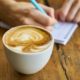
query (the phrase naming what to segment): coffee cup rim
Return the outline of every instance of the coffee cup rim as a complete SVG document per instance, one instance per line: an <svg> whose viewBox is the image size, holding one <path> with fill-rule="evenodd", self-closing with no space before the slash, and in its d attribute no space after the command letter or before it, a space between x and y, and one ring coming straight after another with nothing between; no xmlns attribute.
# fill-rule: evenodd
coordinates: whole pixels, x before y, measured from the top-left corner
<svg viewBox="0 0 80 80"><path fill-rule="evenodd" d="M19 25L21 26L12 27L4 33L3 38L2 36L2 41L4 45L4 47L5 45L8 50L9 48L9 50L14 52L18 54L30 55L41 54L43 52L44 52L51 47L51 45L55 44L54 43L54 39L51 33L47 30L46 29L39 26L31 25ZM7 32L12 29L18 27L22 27L23 26L32 26L40 28L47 31L51 36L52 38L52 44L46 49L42 51L33 53L24 53L16 51L13 50L6 45L4 41L4 37Z"/></svg>

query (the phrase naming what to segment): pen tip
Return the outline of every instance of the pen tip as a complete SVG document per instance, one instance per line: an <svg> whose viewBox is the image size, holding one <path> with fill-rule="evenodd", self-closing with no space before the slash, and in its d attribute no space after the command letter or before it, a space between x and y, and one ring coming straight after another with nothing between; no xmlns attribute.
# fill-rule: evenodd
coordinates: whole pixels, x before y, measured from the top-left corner
<svg viewBox="0 0 80 80"><path fill-rule="evenodd" d="M58 26L54 25L54 28L57 29L57 27Z"/></svg>

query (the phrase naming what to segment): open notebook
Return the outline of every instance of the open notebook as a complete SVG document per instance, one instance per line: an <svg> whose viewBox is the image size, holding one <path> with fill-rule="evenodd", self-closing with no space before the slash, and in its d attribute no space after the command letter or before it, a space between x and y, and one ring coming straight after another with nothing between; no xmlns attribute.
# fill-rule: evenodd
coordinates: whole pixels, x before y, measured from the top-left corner
<svg viewBox="0 0 80 80"><path fill-rule="evenodd" d="M54 30L50 32L53 36L55 43L58 43L66 45L69 40L74 32L78 26L78 24L74 23L60 22L58 22L57 26L56 24L57 28L58 29L54 29ZM0 21L0 27L7 28L5 29L10 29L10 26L8 25L2 21Z"/></svg>

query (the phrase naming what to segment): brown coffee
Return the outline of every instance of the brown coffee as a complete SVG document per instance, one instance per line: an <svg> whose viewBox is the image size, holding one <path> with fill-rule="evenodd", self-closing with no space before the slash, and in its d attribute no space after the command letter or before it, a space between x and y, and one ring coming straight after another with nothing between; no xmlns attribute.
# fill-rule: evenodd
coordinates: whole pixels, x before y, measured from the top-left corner
<svg viewBox="0 0 80 80"><path fill-rule="evenodd" d="M30 26L22 26L20 27L16 27L11 29L7 32L6 33L4 37L4 43L11 49L15 51L21 52L24 53L33 53L40 52L47 49L51 44L52 42L52 38L51 34L47 31L38 27Z"/></svg>

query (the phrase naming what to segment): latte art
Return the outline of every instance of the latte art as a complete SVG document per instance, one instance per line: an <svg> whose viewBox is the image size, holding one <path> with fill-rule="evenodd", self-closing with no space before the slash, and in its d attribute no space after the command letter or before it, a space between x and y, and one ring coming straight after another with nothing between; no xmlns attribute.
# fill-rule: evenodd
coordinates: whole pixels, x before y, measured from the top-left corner
<svg viewBox="0 0 80 80"><path fill-rule="evenodd" d="M8 35L8 36L4 38L5 42L4 40L5 44L6 44L10 47L9 48L13 49L13 50L25 53L31 53L38 52L42 51L46 49L51 45L52 39L51 35L46 31L40 28L38 28L30 26L26 26L22 27L17 27L10 30L10 33L9 31L5 34Z"/></svg>

